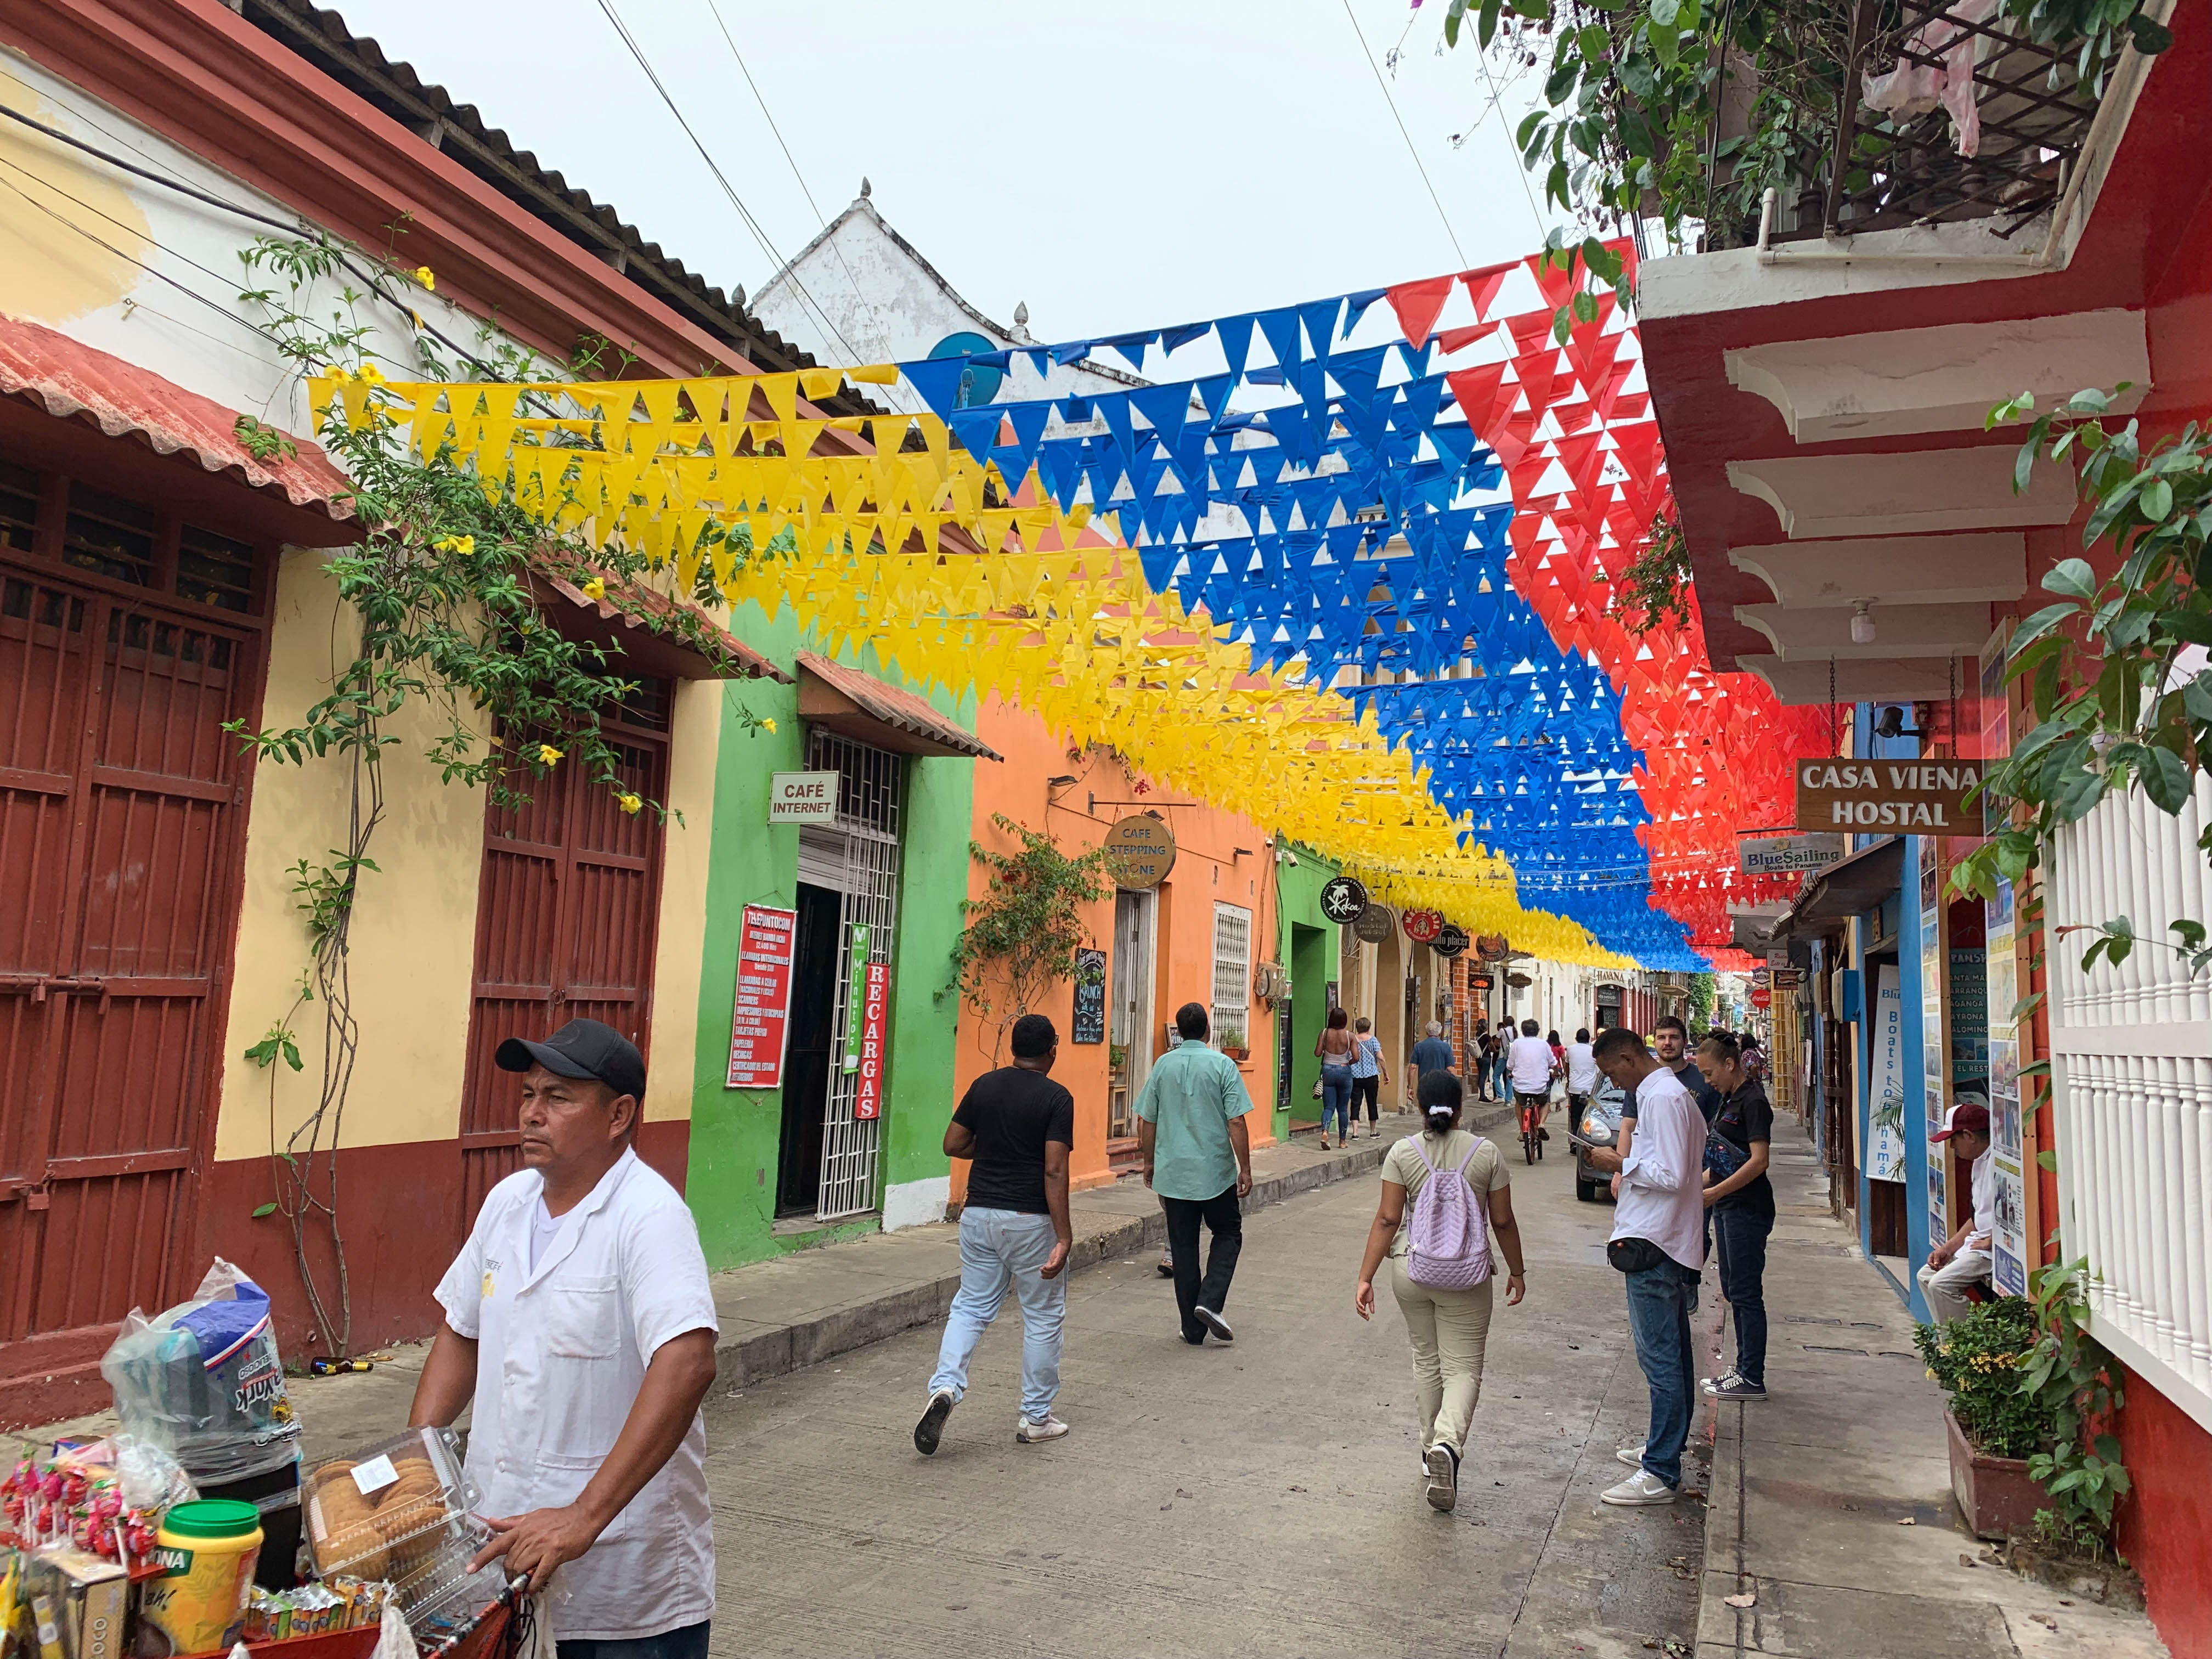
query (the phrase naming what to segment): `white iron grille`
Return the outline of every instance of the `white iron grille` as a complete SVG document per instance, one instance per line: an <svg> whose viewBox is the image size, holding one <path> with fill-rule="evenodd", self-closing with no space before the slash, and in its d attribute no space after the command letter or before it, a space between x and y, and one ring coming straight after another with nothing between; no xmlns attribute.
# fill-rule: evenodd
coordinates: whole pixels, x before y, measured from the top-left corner
<svg viewBox="0 0 2212 1659"><path fill-rule="evenodd" d="M832 1056L826 1099L817 1218L825 1221L865 1212L875 1206L880 1121L854 1119L859 1079L842 1067L851 1007L851 935L854 925L869 927L869 961L890 964L896 933L904 758L817 729L811 733L809 754L811 769L841 773L838 823L845 842L846 860Z"/></svg>
<svg viewBox="0 0 2212 1659"><path fill-rule="evenodd" d="M1250 953L1251 912L1246 908L1217 901L1215 905L1211 1018L1213 1043L1219 1047L1224 1030L1239 1033L1248 1046L1252 967Z"/></svg>
<svg viewBox="0 0 2212 1659"><path fill-rule="evenodd" d="M2207 1428L2212 1430L2212 983L2167 949L2138 946L2118 969L2102 962L2084 975L2079 935L2060 938L2054 930L2127 916L2146 939L2166 938L2167 921L2212 919L2212 884L2197 838L2212 817L2212 778L2199 775L2193 799L2178 817L2163 814L2136 793L2112 795L2054 838L2048 911L2051 1018L2063 1255L2087 1257L2092 1330L2146 1380Z"/></svg>

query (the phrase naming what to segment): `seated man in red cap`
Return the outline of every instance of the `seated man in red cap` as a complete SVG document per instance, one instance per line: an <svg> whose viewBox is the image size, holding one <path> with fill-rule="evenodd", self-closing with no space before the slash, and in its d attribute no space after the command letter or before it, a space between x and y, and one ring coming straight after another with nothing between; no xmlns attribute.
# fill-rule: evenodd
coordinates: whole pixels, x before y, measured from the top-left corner
<svg viewBox="0 0 2212 1659"><path fill-rule="evenodd" d="M1941 1326L1963 1315L1973 1305L1965 1294L1970 1286L1990 1277L1991 1271L1990 1247L1995 1218L1995 1181L1988 1109L1979 1103L1962 1103L1951 1107L1942 1131L1930 1137L1931 1145L1948 1144L1962 1158L1971 1160L1972 1214L1949 1239L1933 1249L1917 1277L1934 1322Z"/></svg>

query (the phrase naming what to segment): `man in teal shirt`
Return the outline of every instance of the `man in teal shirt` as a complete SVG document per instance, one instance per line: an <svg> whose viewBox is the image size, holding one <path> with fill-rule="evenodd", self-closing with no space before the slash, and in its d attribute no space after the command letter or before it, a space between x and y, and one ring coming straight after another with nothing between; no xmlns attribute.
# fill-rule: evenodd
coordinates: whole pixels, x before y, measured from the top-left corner
<svg viewBox="0 0 2212 1659"><path fill-rule="evenodd" d="M1161 1199L1166 1217L1183 1339L1200 1346L1209 1334L1224 1344L1235 1340L1223 1311L1242 1244L1240 1200L1251 1190L1249 1134L1243 1117L1255 1109L1234 1061L1208 1045L1208 1014L1204 1006L1193 1001L1179 1009L1175 1019L1181 1041L1152 1066L1136 1105L1145 1180ZM1201 1219L1212 1236L1201 1282L1198 1244Z"/></svg>

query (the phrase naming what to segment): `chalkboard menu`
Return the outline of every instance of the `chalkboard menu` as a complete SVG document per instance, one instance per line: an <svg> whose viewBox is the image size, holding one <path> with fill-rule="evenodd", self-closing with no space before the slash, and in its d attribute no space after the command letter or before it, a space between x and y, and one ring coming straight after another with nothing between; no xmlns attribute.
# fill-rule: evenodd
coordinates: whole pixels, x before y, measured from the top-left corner
<svg viewBox="0 0 2212 1659"><path fill-rule="evenodd" d="M1076 951L1072 1042L1078 1044L1099 1044L1106 1040L1107 958L1103 951L1085 949Z"/></svg>

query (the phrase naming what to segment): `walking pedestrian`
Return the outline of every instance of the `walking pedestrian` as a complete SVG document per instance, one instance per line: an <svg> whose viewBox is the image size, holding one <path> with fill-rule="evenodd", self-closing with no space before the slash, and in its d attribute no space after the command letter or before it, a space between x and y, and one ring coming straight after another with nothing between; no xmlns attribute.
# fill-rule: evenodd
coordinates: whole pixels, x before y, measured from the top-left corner
<svg viewBox="0 0 2212 1659"><path fill-rule="evenodd" d="M1364 1015L1354 1021L1354 1054L1352 1066L1352 1086L1351 1120L1355 1129L1359 1119L1361 1103L1364 1101L1370 1138L1379 1138L1379 1094L1389 1080L1379 1038L1372 1035L1372 1021Z"/></svg>
<svg viewBox="0 0 2212 1659"><path fill-rule="evenodd" d="M923 1455L935 1455L946 1420L966 1392L969 1359L1012 1288L1020 1307L1024 1328L1021 1410L1015 1438L1026 1444L1063 1437L1070 1427L1052 1413L1058 1395L1066 1300L1065 1267L1073 1241L1068 1200L1068 1162L1073 1143L1073 1096L1048 1077L1057 1057L1057 1032L1048 1017L1030 1012L1015 1020L1011 1033L1012 1064L985 1073L968 1089L945 1131L942 1147L947 1157L970 1161L970 1170L959 1226L962 1281L952 1298L927 1405L914 1431L914 1444Z"/></svg>
<svg viewBox="0 0 2212 1659"><path fill-rule="evenodd" d="M559 1568L561 1645L672 1659L705 1659L717 1578L699 1406L715 1376L716 1316L696 1224L681 1196L634 1151L647 1073L638 1048L607 1024L579 1018L538 1042L510 1036L494 1051L497 1068L520 1074L520 1169L487 1194L468 1238L434 1292L445 1317L416 1382L409 1425L446 1427L474 1402L465 1468L492 1532L470 1571L499 1558L503 1577L527 1577L537 1589Z"/></svg>
<svg viewBox="0 0 2212 1659"><path fill-rule="evenodd" d="M1329 1124L1333 1112L1337 1122L1340 1145L1348 1139L1347 1122L1352 1091L1354 1041L1348 1029L1348 1014L1340 1007L1330 1009L1325 1027L1316 1038L1315 1054L1322 1060L1320 1079L1322 1103L1321 1149L1329 1150Z"/></svg>
<svg viewBox="0 0 2212 1659"><path fill-rule="evenodd" d="M1644 1445L1619 1450L1619 1460L1636 1466L1636 1474L1601 1494L1603 1503L1621 1507L1673 1503L1680 1486L1698 1378L1688 1319L1694 1310L1703 1259L1702 1146L1707 1131L1686 1088L1632 1030L1609 1029L1593 1045L1601 1072L1640 1103L1639 1129L1626 1158L1615 1148L1591 1147L1586 1157L1593 1168L1613 1173L1617 1209L1607 1258L1625 1274L1632 1338L1650 1395L1650 1428Z"/></svg>
<svg viewBox="0 0 2212 1659"><path fill-rule="evenodd" d="M1201 1346L1209 1334L1223 1343L1233 1341L1235 1334L1223 1314L1242 1244L1241 1200L1251 1189L1249 1133L1244 1117L1255 1109L1234 1062L1207 1044L1209 1019L1205 1006L1192 1001L1179 1009L1175 1018L1182 1041L1152 1067L1139 1098L1139 1148L1146 1185L1159 1196L1165 1210L1183 1340ZM1211 1236L1201 1279L1198 1239L1201 1219Z"/></svg>
<svg viewBox="0 0 2212 1659"><path fill-rule="evenodd" d="M1510 1101L1511 1093L1510 1080L1510 1050L1515 1030L1510 1021L1502 1024L1498 1032L1498 1044L1492 1058L1492 1082L1496 1098L1500 1103Z"/></svg>
<svg viewBox="0 0 2212 1659"><path fill-rule="evenodd" d="M1425 1037L1414 1044L1409 1055L1408 1072L1413 1082L1417 1098L1420 1081L1433 1071L1451 1071L1455 1059L1451 1046L1444 1038L1445 1027L1440 1020L1428 1023Z"/></svg>
<svg viewBox="0 0 2212 1659"><path fill-rule="evenodd" d="M1522 1021L1520 1036L1515 1038L1509 1049L1509 1066L1516 1103L1524 1117L1534 1116L1533 1125L1542 1139L1548 1139L1548 1131L1542 1128L1542 1118L1547 1112L1554 1063L1552 1048L1538 1035L1538 1024L1532 1018Z"/></svg>
<svg viewBox="0 0 2212 1659"><path fill-rule="evenodd" d="M1571 1133L1577 1130L1598 1085L1599 1075L1588 1029L1577 1030L1574 1042L1565 1047L1565 1060L1567 1119Z"/></svg>
<svg viewBox="0 0 2212 1659"><path fill-rule="evenodd" d="M1763 1086L1748 1074L1735 1038L1717 1034L1705 1038L1696 1052L1696 1063L1707 1081L1722 1094L1722 1103L1711 1123L1711 1132L1742 1158L1738 1167L1723 1175L1707 1159L1705 1192L1717 1261L1721 1291L1736 1331L1736 1360L1733 1370L1703 1384L1705 1393L1722 1400L1764 1400L1767 1321L1763 1296L1763 1275L1768 1241L1777 1213L1768 1168L1773 1112Z"/></svg>
<svg viewBox="0 0 2212 1659"><path fill-rule="evenodd" d="M1990 1277L1993 1267L1990 1249L1995 1221L1995 1179L1988 1110L1979 1103L1960 1103L1950 1108L1943 1131L1929 1137L1930 1144L1949 1146L1960 1157L1970 1160L1971 1217L1943 1243L1934 1249L1916 1276L1935 1324L1945 1324L1966 1314L1973 1305L1965 1293L1970 1286Z"/></svg>
<svg viewBox="0 0 2212 1659"><path fill-rule="evenodd" d="M1487 1102L1492 1098L1492 1085L1495 1055L1498 1048L1498 1040L1485 1021L1478 1025L1474 1069L1474 1079L1479 1099Z"/></svg>
<svg viewBox="0 0 2212 1659"><path fill-rule="evenodd" d="M1372 1318L1375 1274L1387 1256L1392 1264L1391 1286L1408 1331L1417 1383L1423 1471L1431 1506L1445 1512L1455 1506L1458 1473L1480 1389L1493 1298L1490 1242L1493 1238L1508 1267L1506 1305L1518 1304L1526 1291L1522 1251L1505 1164L1495 1145L1458 1127L1465 1094L1460 1079L1448 1072L1431 1072L1419 1085L1423 1132L1401 1139L1385 1159L1378 1206L1359 1270L1354 1309L1364 1321ZM1412 1229L1403 1226L1409 1199L1415 1211Z"/></svg>

